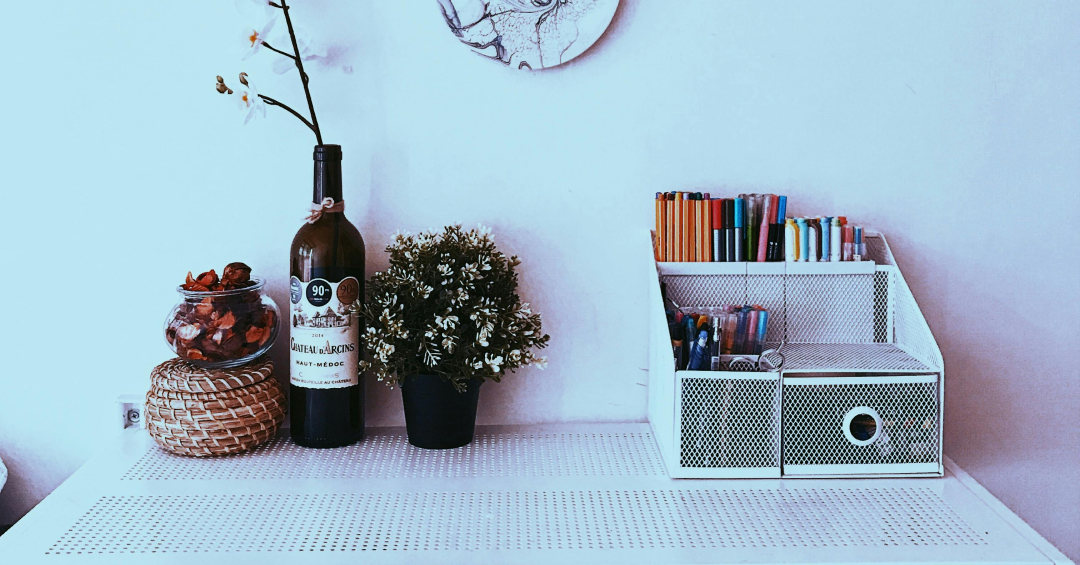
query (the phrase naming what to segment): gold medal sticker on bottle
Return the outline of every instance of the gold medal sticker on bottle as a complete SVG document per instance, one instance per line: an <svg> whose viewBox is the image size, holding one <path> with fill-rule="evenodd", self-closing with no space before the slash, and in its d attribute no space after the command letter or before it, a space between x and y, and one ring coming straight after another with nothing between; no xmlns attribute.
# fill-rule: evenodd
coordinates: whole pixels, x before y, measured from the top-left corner
<svg viewBox="0 0 1080 565"><path fill-rule="evenodd" d="M354 277L348 277L337 283L332 283L320 278L304 283L294 276L291 283L290 382L297 386L323 389L348 387L358 384L360 323L356 314L352 312L352 307L359 293L359 281Z"/></svg>

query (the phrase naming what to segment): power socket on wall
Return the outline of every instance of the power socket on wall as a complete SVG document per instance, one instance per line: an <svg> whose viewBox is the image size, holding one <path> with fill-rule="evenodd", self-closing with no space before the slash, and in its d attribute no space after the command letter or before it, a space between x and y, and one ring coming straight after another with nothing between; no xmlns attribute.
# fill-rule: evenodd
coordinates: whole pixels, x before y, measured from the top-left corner
<svg viewBox="0 0 1080 565"><path fill-rule="evenodd" d="M123 429L134 428L139 428L143 426L144 417L144 399L137 395L126 394L117 396L117 405L119 410L120 420Z"/></svg>

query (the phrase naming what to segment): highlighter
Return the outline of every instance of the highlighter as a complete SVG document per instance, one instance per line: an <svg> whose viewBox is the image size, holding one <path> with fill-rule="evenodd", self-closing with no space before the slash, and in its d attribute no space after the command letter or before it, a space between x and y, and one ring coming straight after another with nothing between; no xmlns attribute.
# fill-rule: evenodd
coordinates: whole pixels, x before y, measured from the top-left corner
<svg viewBox="0 0 1080 565"><path fill-rule="evenodd" d="M726 240L723 235L723 224L722 203L722 199L714 199L709 201L710 209L711 233L712 240L711 257L712 262L726 261L725 251L724 251Z"/></svg>
<svg viewBox="0 0 1080 565"><path fill-rule="evenodd" d="M764 347L767 330L768 311L763 310L759 312L757 331L757 337L756 348L752 353L759 356L762 352Z"/></svg>
<svg viewBox="0 0 1080 565"><path fill-rule="evenodd" d="M742 353L747 354L753 354L757 347L757 326L760 312L755 309L748 312L747 317L746 339Z"/></svg>
<svg viewBox="0 0 1080 565"><path fill-rule="evenodd" d="M852 229L854 230L853 245L853 261L862 261L866 253L866 248L863 237L863 228L860 226L856 226Z"/></svg>
<svg viewBox="0 0 1080 565"><path fill-rule="evenodd" d="M797 256L796 260L800 262L808 262L809 236L808 229L805 218L797 218L795 219L797 227L799 240L799 244L797 248Z"/></svg>
<svg viewBox="0 0 1080 565"><path fill-rule="evenodd" d="M821 261L830 261L831 245L831 233L832 217L823 217L821 220L821 242L822 240L820 251Z"/></svg>
<svg viewBox="0 0 1080 565"><path fill-rule="evenodd" d="M790 262L794 262L797 256L796 251L797 240L796 233L796 227L794 221L791 219L785 219L784 239L785 261Z"/></svg>
<svg viewBox="0 0 1080 565"><path fill-rule="evenodd" d="M736 198L733 202L734 257L734 261L741 262L746 260L744 249L744 236L743 231L745 219L745 200L742 198Z"/></svg>
<svg viewBox="0 0 1080 565"><path fill-rule="evenodd" d="M756 262L767 262L770 233L771 219L774 212L773 206L772 195L764 195L762 199L762 215L757 237L757 243Z"/></svg>
<svg viewBox="0 0 1080 565"><path fill-rule="evenodd" d="M723 315L723 325L721 333L722 340L721 349L721 354L726 355L732 354L734 347L734 340L737 327L737 317L734 313L728 312Z"/></svg>
<svg viewBox="0 0 1080 565"><path fill-rule="evenodd" d="M830 231L830 260L838 263L841 259L841 246L842 240L840 223L839 218L834 217L831 222Z"/></svg>
<svg viewBox="0 0 1080 565"><path fill-rule="evenodd" d="M733 315L735 316L737 321L735 331L734 341L732 350L734 354L741 354L745 345L747 314L744 310L740 310Z"/></svg>
<svg viewBox="0 0 1080 565"><path fill-rule="evenodd" d="M816 220L810 219L807 220L808 238L808 262L818 262L818 243L819 231Z"/></svg>

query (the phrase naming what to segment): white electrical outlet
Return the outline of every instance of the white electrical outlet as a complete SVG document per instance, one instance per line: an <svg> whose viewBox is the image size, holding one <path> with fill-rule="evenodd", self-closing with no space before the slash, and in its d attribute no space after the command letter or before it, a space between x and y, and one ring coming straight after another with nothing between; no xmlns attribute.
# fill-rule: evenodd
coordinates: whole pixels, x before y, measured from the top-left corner
<svg viewBox="0 0 1080 565"><path fill-rule="evenodd" d="M139 428L143 426L144 399L138 395L125 394L117 396L117 403L120 413L120 418L123 429L134 428Z"/></svg>

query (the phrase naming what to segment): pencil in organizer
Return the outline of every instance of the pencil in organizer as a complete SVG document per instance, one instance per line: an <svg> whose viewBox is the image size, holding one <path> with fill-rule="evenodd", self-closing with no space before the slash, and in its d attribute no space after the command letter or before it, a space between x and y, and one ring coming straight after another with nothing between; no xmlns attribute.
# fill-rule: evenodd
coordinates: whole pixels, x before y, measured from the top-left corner
<svg viewBox="0 0 1080 565"><path fill-rule="evenodd" d="M664 260L669 261L673 259L672 252L672 199L671 192L664 192Z"/></svg>
<svg viewBox="0 0 1080 565"><path fill-rule="evenodd" d="M682 244L682 261L688 262L693 260L693 233L691 221L693 203L691 199L692 194L688 193L682 193L683 198L682 219L682 229L683 233Z"/></svg>
<svg viewBox="0 0 1080 565"><path fill-rule="evenodd" d="M704 207L704 203L701 192L693 192L693 259L700 263L705 259L702 255L704 251L704 245L702 245L704 230L705 226L703 225L705 220Z"/></svg>
<svg viewBox="0 0 1080 565"><path fill-rule="evenodd" d="M660 193L656 193L655 202L655 217L654 244L654 254L656 261L664 261L663 230L664 230L663 203L662 197Z"/></svg>
<svg viewBox="0 0 1080 565"><path fill-rule="evenodd" d="M676 262L682 261L682 206L683 202L681 193L676 192L673 196L672 205L672 216L673 249L672 260Z"/></svg>
<svg viewBox="0 0 1080 565"><path fill-rule="evenodd" d="M705 261L709 261L713 260L713 215L712 201L708 196L708 191L701 195L701 260Z"/></svg>
<svg viewBox="0 0 1080 565"><path fill-rule="evenodd" d="M768 245L771 222L771 217L773 210L772 195L764 195L762 205L761 222L758 237L756 261L761 262L765 262L768 258Z"/></svg>
<svg viewBox="0 0 1080 565"><path fill-rule="evenodd" d="M697 232L697 222L699 211L697 193L689 193L690 204L687 230L689 247L688 248L688 257L687 261L694 262L698 260L697 255L698 251Z"/></svg>

